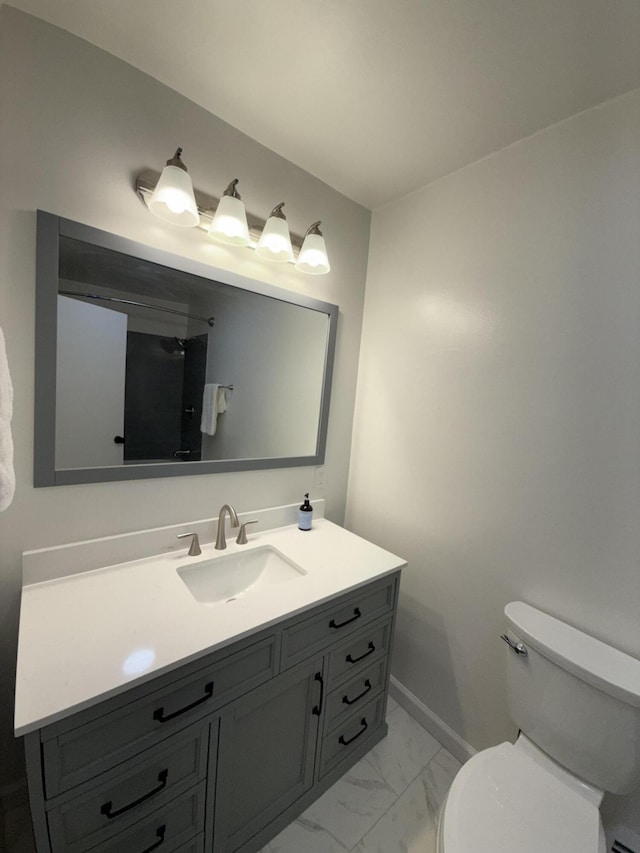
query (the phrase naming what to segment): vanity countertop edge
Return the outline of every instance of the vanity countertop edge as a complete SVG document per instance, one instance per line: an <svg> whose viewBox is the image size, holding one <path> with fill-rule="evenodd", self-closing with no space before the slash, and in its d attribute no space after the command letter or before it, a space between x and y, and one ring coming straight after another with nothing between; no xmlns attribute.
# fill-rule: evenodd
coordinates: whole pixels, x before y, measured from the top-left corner
<svg viewBox="0 0 640 853"><path fill-rule="evenodd" d="M269 544L302 567L306 575L277 588L277 594L238 600L225 606L197 603L176 571L195 562L184 550L153 556L23 586L21 604L16 681L15 736L21 736L58 721L141 684L345 594L405 567L407 561L323 518L317 519L311 531L300 532L295 524L251 534L248 547L230 542L227 553ZM126 673L127 665L141 652L140 659L152 661L138 672ZM199 560L220 554L207 543Z"/></svg>

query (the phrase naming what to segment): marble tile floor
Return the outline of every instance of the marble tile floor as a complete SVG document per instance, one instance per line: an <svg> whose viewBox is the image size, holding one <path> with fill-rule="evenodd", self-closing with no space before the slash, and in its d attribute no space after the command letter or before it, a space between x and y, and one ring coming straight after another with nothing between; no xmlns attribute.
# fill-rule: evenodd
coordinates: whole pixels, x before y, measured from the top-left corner
<svg viewBox="0 0 640 853"><path fill-rule="evenodd" d="M260 853L393 853L435 853L435 834L438 811L460 764L396 702L390 698L387 717L389 735L373 749L297 819L266 846ZM5 803L4 814L0 816L0 831L4 823L4 844L0 833L0 851L8 853L35 853L28 804L24 795Z"/></svg>
<svg viewBox="0 0 640 853"><path fill-rule="evenodd" d="M266 846L260 853L435 853L435 836L438 811L461 764L390 697L387 717L389 735L374 748L298 818Z"/></svg>

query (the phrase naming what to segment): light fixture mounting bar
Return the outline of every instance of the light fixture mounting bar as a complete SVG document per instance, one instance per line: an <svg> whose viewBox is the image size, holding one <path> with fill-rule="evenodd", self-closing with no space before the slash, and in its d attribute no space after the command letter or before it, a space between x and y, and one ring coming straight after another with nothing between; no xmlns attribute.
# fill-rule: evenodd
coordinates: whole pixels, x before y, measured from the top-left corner
<svg viewBox="0 0 640 853"><path fill-rule="evenodd" d="M194 194L200 218L198 227L207 231L212 220L220 199L194 188ZM148 169L141 172L136 176L135 187L136 191L147 206L150 198L160 177L160 172ZM259 239L266 221L247 212L247 222L251 238L255 247ZM290 232L291 242L294 252L298 254L303 242L303 236Z"/></svg>

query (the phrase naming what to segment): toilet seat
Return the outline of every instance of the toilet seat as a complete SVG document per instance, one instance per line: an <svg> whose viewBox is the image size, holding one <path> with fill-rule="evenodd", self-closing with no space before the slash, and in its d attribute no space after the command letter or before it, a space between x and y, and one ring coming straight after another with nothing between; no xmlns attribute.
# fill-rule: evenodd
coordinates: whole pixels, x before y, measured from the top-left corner
<svg viewBox="0 0 640 853"><path fill-rule="evenodd" d="M463 766L453 782L443 809L439 831L439 853L545 853L556 850L566 853L605 853L606 846L598 808L584 796L561 782L526 754L508 742L478 753Z"/></svg>

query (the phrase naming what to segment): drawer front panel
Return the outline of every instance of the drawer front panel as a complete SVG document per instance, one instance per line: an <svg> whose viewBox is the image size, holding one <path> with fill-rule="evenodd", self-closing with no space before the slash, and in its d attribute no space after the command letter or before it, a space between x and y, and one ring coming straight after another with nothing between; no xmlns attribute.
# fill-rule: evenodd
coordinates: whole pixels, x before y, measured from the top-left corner
<svg viewBox="0 0 640 853"><path fill-rule="evenodd" d="M109 769L197 720L223 704L271 678L276 672L276 636L270 636L255 644L229 655L192 675L87 724L63 733L44 742L45 788L48 797L52 797Z"/></svg>
<svg viewBox="0 0 640 853"><path fill-rule="evenodd" d="M343 761L384 723L384 712L386 701L383 693L375 699L366 704L360 711L350 717L323 738L321 755L320 778Z"/></svg>
<svg viewBox="0 0 640 853"><path fill-rule="evenodd" d="M358 630L365 624L391 612L394 608L396 580L394 575L379 582L371 585L350 596L339 599L332 604L322 608L321 612L306 619L301 620L286 628L283 635L283 667L290 666L321 650L329 644L338 641Z"/></svg>
<svg viewBox="0 0 640 853"><path fill-rule="evenodd" d="M170 745L152 750L143 759L129 761L126 771L106 774L99 785L51 809L47 817L54 850L69 853L80 853L98 844L102 845L116 835L134 826L157 810L166 808L167 804L206 778L209 735L209 723L197 725L171 739ZM217 735L211 738L213 744L217 741Z"/></svg>
<svg viewBox="0 0 640 853"><path fill-rule="evenodd" d="M139 822L132 828L115 836L112 841L86 850L87 853L91 850L102 853L141 853L156 850L160 853L170 853L196 850L196 842L203 846L203 835L197 836L204 824L206 784L203 782L183 796L172 801L163 809L157 810L149 818Z"/></svg>
<svg viewBox="0 0 640 853"><path fill-rule="evenodd" d="M325 718L326 716L325 731L330 731L353 714L361 709L386 686L387 657L368 667L328 695L326 705Z"/></svg>
<svg viewBox="0 0 640 853"><path fill-rule="evenodd" d="M330 653L329 658L329 690L333 690L336 685L362 671L375 661L387 655L390 647L392 623L390 619L382 623L378 623L359 633Z"/></svg>

